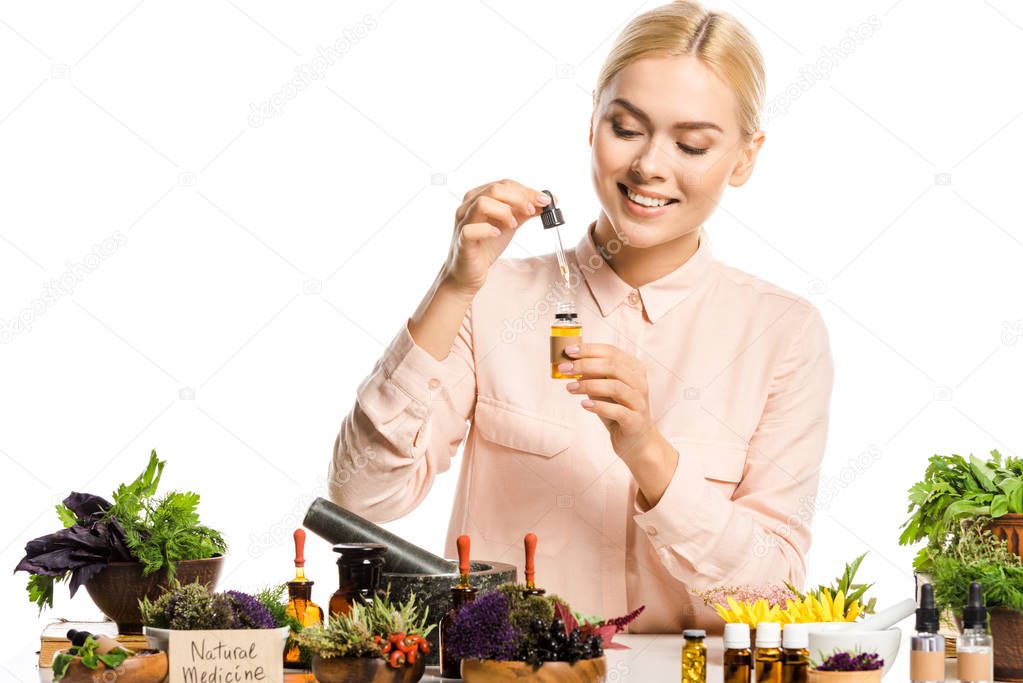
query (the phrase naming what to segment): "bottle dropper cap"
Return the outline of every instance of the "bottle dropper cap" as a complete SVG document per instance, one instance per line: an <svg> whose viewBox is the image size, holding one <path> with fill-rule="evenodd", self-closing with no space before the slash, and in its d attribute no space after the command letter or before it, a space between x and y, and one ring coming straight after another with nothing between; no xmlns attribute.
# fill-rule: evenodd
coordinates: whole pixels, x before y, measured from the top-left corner
<svg viewBox="0 0 1023 683"><path fill-rule="evenodd" d="M750 632L749 625L744 623L726 623L724 627L723 642L725 649L746 649L750 647Z"/></svg>
<svg viewBox="0 0 1023 683"><path fill-rule="evenodd" d="M935 606L933 585L929 583L924 583L920 588L920 604L916 611L916 618L915 631L922 633L936 633L939 629L939 611Z"/></svg>
<svg viewBox="0 0 1023 683"><path fill-rule="evenodd" d="M776 648L780 646L781 637L781 630L779 622L759 622L756 627L756 646L764 648Z"/></svg>
<svg viewBox="0 0 1023 683"><path fill-rule="evenodd" d="M964 608L963 613L963 620L964 628L973 629L987 629L987 614L984 602L983 590L981 584L977 582L971 582L969 588L969 595L967 604Z"/></svg>
<svg viewBox="0 0 1023 683"><path fill-rule="evenodd" d="M547 194L550 199L550 203L543 207L541 214L541 220L545 229L559 226L564 224L564 221L561 210L556 207L553 195L549 190L542 190L543 193Z"/></svg>
<svg viewBox="0 0 1023 683"><path fill-rule="evenodd" d="M786 624L782 631L782 647L788 649L806 649L809 647L808 638L808 628L806 624L800 623Z"/></svg>

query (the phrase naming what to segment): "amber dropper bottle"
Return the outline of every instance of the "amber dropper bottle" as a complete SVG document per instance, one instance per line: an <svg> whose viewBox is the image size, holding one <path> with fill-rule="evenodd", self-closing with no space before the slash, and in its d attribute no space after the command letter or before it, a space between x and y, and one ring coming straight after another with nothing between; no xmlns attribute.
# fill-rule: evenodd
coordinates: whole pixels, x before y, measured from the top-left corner
<svg viewBox="0 0 1023 683"><path fill-rule="evenodd" d="M759 622L756 627L755 672L755 680L759 683L781 683L783 666L781 651L780 624L776 622Z"/></svg>
<svg viewBox="0 0 1023 683"><path fill-rule="evenodd" d="M808 632L807 625L800 623L786 624L782 632L782 683L807 683L808 679L809 657Z"/></svg>
<svg viewBox="0 0 1023 683"><path fill-rule="evenodd" d="M304 547L307 533L302 529L296 529L293 535L295 546L295 555L294 562L296 573L294 578L287 583L289 598L285 613L299 622L303 627L321 624L324 616L321 608L312 601L311 593L314 582L305 577L304 568ZM284 663L286 667L299 668L303 666L301 655L298 645L289 639L288 647L285 652Z"/></svg>
<svg viewBox="0 0 1023 683"><path fill-rule="evenodd" d="M445 678L461 678L460 668L461 660L449 655L445 650L445 638L449 636L454 624L457 611L465 604L474 601L478 590L469 584L470 566L469 552L470 548L470 536L461 534L456 541L458 553L460 578L459 583L451 588L452 607L441 621L439 633L439 651L441 676Z"/></svg>
<svg viewBox="0 0 1023 683"><path fill-rule="evenodd" d="M552 193L546 189L542 191L549 196L550 201L542 210L541 219L545 229L553 229L555 237L555 251L563 284L564 298L556 303L555 319L550 330L550 351L551 377L555 379L580 379L582 374L564 374L558 370L558 365L571 360L564 352L566 346L582 344L582 327L578 317L574 303L571 299L572 293L571 276L558 228L565 223L561 210L556 207Z"/></svg>
<svg viewBox="0 0 1023 683"><path fill-rule="evenodd" d="M546 593L545 589L537 588L535 584L535 555L538 539L534 533L528 533L524 538L525 560L525 571L526 587L524 593L527 595L543 595Z"/></svg>
<svg viewBox="0 0 1023 683"><path fill-rule="evenodd" d="M750 632L749 625L744 623L727 623L724 628L723 641L724 650L723 659L723 683L751 683L751 665Z"/></svg>

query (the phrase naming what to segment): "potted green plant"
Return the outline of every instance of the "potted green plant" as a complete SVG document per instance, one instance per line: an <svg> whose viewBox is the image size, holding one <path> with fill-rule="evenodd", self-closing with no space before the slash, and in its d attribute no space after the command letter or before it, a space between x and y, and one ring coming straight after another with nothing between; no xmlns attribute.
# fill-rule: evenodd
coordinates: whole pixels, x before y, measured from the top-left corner
<svg viewBox="0 0 1023 683"><path fill-rule="evenodd" d="M30 573L27 590L31 601L41 608L52 607L55 583L67 580L72 598L83 585L101 611L116 622L121 634L141 633L140 598L155 598L175 577L184 582L198 581L209 586L216 584L227 545L219 532L201 524L198 516L199 494L173 491L158 497L157 490L165 463L158 458L154 449L144 471L131 483L121 485L113 492L113 502L92 494L73 492L55 509L64 529L27 542L25 556L14 569Z"/></svg>
<svg viewBox="0 0 1023 683"><path fill-rule="evenodd" d="M515 680L521 683L568 680L580 682L602 681L606 675L605 649L626 647L611 640L643 611L641 607L622 617L606 620L573 612L565 601L555 595L537 595L516 584L504 584L464 605L456 613L450 636L444 643L445 651L461 661L462 678L468 683L486 683L490 681Z"/></svg>
<svg viewBox="0 0 1023 683"><path fill-rule="evenodd" d="M941 547L949 534L953 532L961 520L973 517L987 517L994 533L1008 542L1011 550L1018 555L1023 551L1020 544L1020 533L1023 529L1023 460L1011 457L1003 459L998 450L992 450L990 459L984 461L970 454L968 459L958 455L933 455L930 459L923 480L914 484L909 490L909 517L903 524L899 541L900 545L911 545L926 539L928 544L921 549L914 560L914 570L927 576L932 571L931 552Z"/></svg>
<svg viewBox="0 0 1023 683"><path fill-rule="evenodd" d="M961 624L962 609L967 601L970 582L976 581L982 585L989 616L989 623L994 643L994 663L995 675L998 680L1023 680L1023 653L1018 644L1023 641L1023 561L1009 549L1005 542L990 530L988 518L980 517L965 522L950 535L942 546L931 550L932 580L934 585L936 606L953 615L957 625Z"/></svg>
<svg viewBox="0 0 1023 683"><path fill-rule="evenodd" d="M808 683L881 683L884 662L877 653L855 652L836 650L834 653L818 662L812 662L808 672Z"/></svg>
<svg viewBox="0 0 1023 683"><path fill-rule="evenodd" d="M421 611L414 593L402 604L391 603L389 588L383 595L376 594L370 604L355 603L349 613L338 616L328 616L323 624L305 627L295 638L301 649L310 653L312 671L318 683L352 683L370 681L377 683L413 683L423 676L430 647L427 637L436 625L428 624L429 609L424 607Z"/></svg>

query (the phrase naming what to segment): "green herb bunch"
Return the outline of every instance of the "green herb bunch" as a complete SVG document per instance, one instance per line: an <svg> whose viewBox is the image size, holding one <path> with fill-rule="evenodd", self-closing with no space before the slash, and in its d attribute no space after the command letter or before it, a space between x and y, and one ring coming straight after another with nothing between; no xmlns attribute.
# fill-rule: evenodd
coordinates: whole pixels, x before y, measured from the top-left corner
<svg viewBox="0 0 1023 683"><path fill-rule="evenodd" d="M113 504L106 512L106 517L117 521L124 530L127 544L132 553L144 566L143 573L147 575L165 568L168 577L173 578L175 563L182 560L207 558L226 552L226 542L219 532L200 524L197 510L200 500L198 493L172 491L158 498L156 493L166 462L159 460L154 449L145 471L129 484L121 484L113 495Z"/></svg>
<svg viewBox="0 0 1023 683"><path fill-rule="evenodd" d="M139 604L143 622L146 626L165 629L184 630L227 629L234 628L235 618L233 606L229 597L222 593L214 593L197 581L186 585L176 585L153 602L144 597Z"/></svg>
<svg viewBox="0 0 1023 683"><path fill-rule="evenodd" d="M909 517L903 524L899 541L900 545L909 545L925 539L929 544L919 552L914 561L916 571L929 572L933 569L929 557L943 546L949 533L954 533L957 522L962 518L983 516L997 518L1009 513L1023 513L1023 459L1009 457L1004 460L998 450L992 450L990 459L985 461L970 455L968 459L955 454L949 456L935 455L931 457L923 480L914 484L909 490Z"/></svg>
<svg viewBox="0 0 1023 683"><path fill-rule="evenodd" d="M328 616L324 624L305 627L294 637L302 649L308 650L326 659L338 657L360 657L381 658L385 657L374 637L386 638L393 634L417 635L425 639L436 626L429 623L429 608L424 606L421 613L414 594L410 594L406 602L397 604L391 602L389 589L383 596L376 595L370 604L355 603L349 613L338 617Z"/></svg>
<svg viewBox="0 0 1023 683"><path fill-rule="evenodd" d="M1023 611L1023 562L1010 550L1005 542L994 535L989 529L990 518L981 517L964 521L950 536L944 547L931 555L933 580L936 605L942 609L948 608L959 615L967 601L970 582L981 582L987 606L998 606Z"/></svg>

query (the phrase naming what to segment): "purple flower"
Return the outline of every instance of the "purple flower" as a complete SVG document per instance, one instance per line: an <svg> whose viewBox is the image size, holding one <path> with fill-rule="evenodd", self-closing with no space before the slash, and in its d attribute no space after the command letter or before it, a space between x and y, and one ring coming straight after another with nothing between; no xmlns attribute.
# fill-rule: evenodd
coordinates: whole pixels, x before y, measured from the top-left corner
<svg viewBox="0 0 1023 683"><path fill-rule="evenodd" d="M472 602L467 603L460 608L456 615L450 635L445 641L445 646L452 656L459 659L472 659L511 660L515 658L523 634L509 622L509 602L507 596L497 591L492 591L484 594Z"/></svg>
<svg viewBox="0 0 1023 683"><path fill-rule="evenodd" d="M852 653L844 651L836 651L815 669L822 671L864 671L882 669L884 662L877 653Z"/></svg>
<svg viewBox="0 0 1023 683"><path fill-rule="evenodd" d="M235 627L249 629L272 629L277 627L276 622L268 609L253 596L237 591L231 590L224 593L230 598L234 613Z"/></svg>

